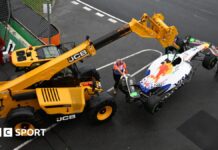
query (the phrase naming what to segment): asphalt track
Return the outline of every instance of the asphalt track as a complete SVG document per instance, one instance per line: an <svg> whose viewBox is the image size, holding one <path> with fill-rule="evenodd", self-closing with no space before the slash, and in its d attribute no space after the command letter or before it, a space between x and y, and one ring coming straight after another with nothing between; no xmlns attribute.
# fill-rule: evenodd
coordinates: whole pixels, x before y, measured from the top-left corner
<svg viewBox="0 0 218 150"><path fill-rule="evenodd" d="M120 93L115 97L118 105L118 109L117 113L111 121L98 126L90 125L85 116L75 120L61 123L48 131L45 137L40 137L25 145L21 149L25 150L34 149L50 150L55 149L87 150L102 149L109 150L113 149L142 150L146 149L151 150L218 150L217 139L218 132L217 128L218 110L218 103L217 99L218 93L218 81L214 76L215 70L208 71L202 68L200 63L194 63L197 69L194 77L192 81L174 94L169 101L160 112L154 115L150 115L141 107L137 105L125 103L125 97ZM168 1L130 0L124 2L120 0L102 1L98 0L88 0L83 1L122 20L127 21L132 17L140 18L142 13L163 12L166 17L168 24L172 24L177 26L182 36L189 34L208 41L215 42L218 32L216 26L218 22L217 17L218 2L210 0L206 3L202 0L198 1L188 0L186 2L169 0ZM62 37L64 42L75 41L77 44L84 40L87 34L94 39L124 24L118 20L114 23L107 20L112 17L105 15L102 17L96 14L96 10L92 9L88 11L83 4L74 4L69 0L61 1L59 0L55 6L52 21L58 26L62 33ZM133 34L101 49L96 56L85 60L84 64L91 64L98 68L113 61L118 58L122 58L137 52L143 49L154 49L163 50L155 40L147 39L141 39ZM130 72L133 73L149 63L159 56L158 53L150 51L134 57L127 59L127 62ZM0 149L12 149L26 141L11 138L0 138ZM111 70L110 66L100 71L102 78L103 85L106 89L110 88L112 84ZM138 80L143 76L143 72L135 76Z"/></svg>
<svg viewBox="0 0 218 150"><path fill-rule="evenodd" d="M133 17L138 17L145 12L151 15L155 12L160 12L164 13L166 20L171 23L175 25L180 31L180 35L184 36L187 35L191 35L199 38L203 40L207 40L217 45L218 30L217 25L218 21L217 16L218 18L218 1L214 0L188 0L184 1L174 0L152 0L154 1L146 0L126 0L125 2L122 0L112 0L108 1L96 0L82 0L91 5L107 12L115 16L124 20L129 20Z"/></svg>

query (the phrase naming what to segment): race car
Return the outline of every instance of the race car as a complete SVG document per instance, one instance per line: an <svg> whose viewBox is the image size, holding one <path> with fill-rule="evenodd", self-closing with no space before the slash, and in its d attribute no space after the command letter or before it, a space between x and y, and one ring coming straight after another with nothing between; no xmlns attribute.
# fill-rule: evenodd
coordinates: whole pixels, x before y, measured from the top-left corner
<svg viewBox="0 0 218 150"><path fill-rule="evenodd" d="M146 108L149 112L154 113L160 110L160 109L165 102L168 97L172 95L175 91L181 87L187 82L191 80L194 70L191 62L195 59L201 60L203 55L202 63L203 67L209 70L213 68L217 64L218 49L214 46L206 42L203 42L199 40L190 37L187 39L183 40L183 50L179 53L175 50L170 49L170 52L168 48L167 54L164 55L155 60L148 68L145 73L145 77L137 83L135 81L130 75L124 75L121 79L120 85L119 87L121 91L125 94L128 102L141 102Z"/></svg>

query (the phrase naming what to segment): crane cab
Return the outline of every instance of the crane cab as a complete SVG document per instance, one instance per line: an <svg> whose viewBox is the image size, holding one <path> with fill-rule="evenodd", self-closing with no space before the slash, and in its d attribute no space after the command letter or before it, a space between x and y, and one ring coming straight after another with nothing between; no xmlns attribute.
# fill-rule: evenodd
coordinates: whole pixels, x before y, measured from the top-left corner
<svg viewBox="0 0 218 150"><path fill-rule="evenodd" d="M12 64L16 67L16 71L26 71L26 72L35 68L56 57L60 56L63 52L61 49L53 45L45 45L47 46L41 45L43 46L33 46L35 47L30 46L30 47L17 50L13 52L12 53L11 57L12 61Z"/></svg>

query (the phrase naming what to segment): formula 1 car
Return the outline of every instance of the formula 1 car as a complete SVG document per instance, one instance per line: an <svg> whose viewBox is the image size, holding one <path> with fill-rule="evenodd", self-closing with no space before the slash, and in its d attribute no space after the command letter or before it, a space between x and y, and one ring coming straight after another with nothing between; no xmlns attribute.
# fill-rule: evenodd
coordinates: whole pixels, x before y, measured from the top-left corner
<svg viewBox="0 0 218 150"><path fill-rule="evenodd" d="M171 48L167 50L167 54L164 55L155 60L148 68L145 73L145 77L136 83L132 76L127 74L121 77L121 81L119 87L121 91L125 94L128 102L141 102L146 108L149 112L154 113L160 110L160 109L165 102L168 97L172 95L175 91L181 87L187 82L191 80L194 70L191 62L195 59L202 60L203 67L209 70L213 68L217 64L218 49L214 46L206 42L203 42L199 40L190 37L187 39L183 40L183 45L182 49L179 53Z"/></svg>

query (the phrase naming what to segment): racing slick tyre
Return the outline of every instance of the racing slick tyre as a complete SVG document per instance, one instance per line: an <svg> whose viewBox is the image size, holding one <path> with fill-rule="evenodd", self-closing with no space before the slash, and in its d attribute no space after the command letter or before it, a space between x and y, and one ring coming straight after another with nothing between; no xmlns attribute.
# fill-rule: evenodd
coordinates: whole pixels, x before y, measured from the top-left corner
<svg viewBox="0 0 218 150"><path fill-rule="evenodd" d="M206 54L202 63L202 66L207 69L210 70L214 68L217 62L217 57L212 54L207 54L207 56Z"/></svg>
<svg viewBox="0 0 218 150"><path fill-rule="evenodd" d="M105 92L101 93L98 94L100 95L91 98L90 100L89 107L90 111L89 112L89 118L92 124L93 123L101 123L110 120L116 112L116 108L117 108L115 101L114 101L112 96Z"/></svg>
<svg viewBox="0 0 218 150"><path fill-rule="evenodd" d="M7 127L11 127L13 129L13 133L14 135L18 133L19 132L15 132L19 130L20 137L30 137L32 136L26 133L20 132L22 129L29 131L27 130L33 130L38 128L41 127L41 124L38 118L34 113L34 109L31 107L20 107L22 108L17 108L11 111L8 116L6 122ZM33 131L31 131L32 134Z"/></svg>
<svg viewBox="0 0 218 150"><path fill-rule="evenodd" d="M161 101L160 97L155 95L154 95L150 97L149 97L146 103L145 102L145 106L149 113L150 112L152 114L156 113L157 112L160 110L163 104Z"/></svg>

